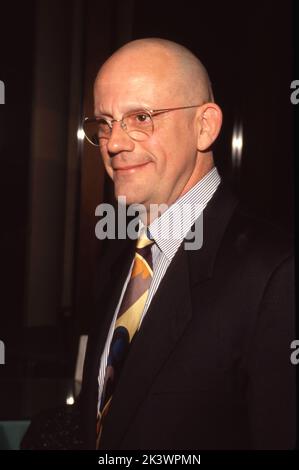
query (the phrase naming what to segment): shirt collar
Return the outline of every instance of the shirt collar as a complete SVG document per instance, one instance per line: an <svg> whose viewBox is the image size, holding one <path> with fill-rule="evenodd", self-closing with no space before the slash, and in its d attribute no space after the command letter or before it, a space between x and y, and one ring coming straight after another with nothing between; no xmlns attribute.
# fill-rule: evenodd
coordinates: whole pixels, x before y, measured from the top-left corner
<svg viewBox="0 0 299 470"><path fill-rule="evenodd" d="M200 215L215 192L221 180L220 176L216 167L215 167L185 194L174 203L160 216L155 219L148 227L148 231L158 247L162 251L169 261L171 261L185 237L191 228L195 221ZM145 228L140 220L140 230Z"/></svg>

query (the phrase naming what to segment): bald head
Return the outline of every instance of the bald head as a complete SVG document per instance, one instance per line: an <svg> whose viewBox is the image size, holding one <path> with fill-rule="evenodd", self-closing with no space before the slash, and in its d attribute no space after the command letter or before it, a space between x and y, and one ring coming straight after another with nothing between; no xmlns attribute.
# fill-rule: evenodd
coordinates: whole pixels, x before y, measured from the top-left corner
<svg viewBox="0 0 299 470"><path fill-rule="evenodd" d="M100 80L104 82L116 76L128 80L128 77L136 78L143 74L159 83L159 87L165 98L165 106L169 106L169 99L177 95L178 105L182 104L186 105L213 101L213 94L209 77L205 68L198 58L185 47L174 42L163 39L155 38L149 38L132 41L126 44L115 52L104 64L99 71L95 84Z"/></svg>

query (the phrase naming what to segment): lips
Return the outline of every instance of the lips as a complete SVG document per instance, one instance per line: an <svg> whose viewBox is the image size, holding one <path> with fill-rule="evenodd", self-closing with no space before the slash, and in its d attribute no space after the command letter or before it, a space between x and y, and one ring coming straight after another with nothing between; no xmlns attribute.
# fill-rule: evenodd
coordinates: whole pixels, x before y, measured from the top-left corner
<svg viewBox="0 0 299 470"><path fill-rule="evenodd" d="M151 162L144 162L146 163L132 164L124 166L117 165L113 166L112 167L114 171L127 171L137 169L144 167Z"/></svg>

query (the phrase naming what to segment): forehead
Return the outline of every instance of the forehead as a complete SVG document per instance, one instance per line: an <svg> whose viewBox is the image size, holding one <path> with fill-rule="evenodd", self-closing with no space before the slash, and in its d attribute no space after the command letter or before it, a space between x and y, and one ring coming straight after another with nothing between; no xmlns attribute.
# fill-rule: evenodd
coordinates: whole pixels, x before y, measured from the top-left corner
<svg viewBox="0 0 299 470"><path fill-rule="evenodd" d="M112 66L104 68L99 74L95 82L94 90L95 110L99 112L111 111L107 108L117 109L123 113L135 106L159 107L170 106L174 99L175 90L177 87L175 74L172 74L166 67L159 64L145 64L141 67L131 65L128 61L125 66L119 67Z"/></svg>
<svg viewBox="0 0 299 470"><path fill-rule="evenodd" d="M127 111L126 107L130 108L133 105L145 105L150 106L154 101L154 97L161 92L157 90L155 84L147 80L137 78L130 80L120 80L98 81L95 87L94 93L95 103L95 108L98 109L109 107L120 107L123 112Z"/></svg>

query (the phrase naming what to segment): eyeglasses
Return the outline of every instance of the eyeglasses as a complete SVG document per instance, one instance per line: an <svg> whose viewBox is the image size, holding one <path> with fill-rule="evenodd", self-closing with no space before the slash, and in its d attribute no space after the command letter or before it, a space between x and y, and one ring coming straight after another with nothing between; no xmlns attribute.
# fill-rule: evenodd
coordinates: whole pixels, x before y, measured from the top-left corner
<svg viewBox="0 0 299 470"><path fill-rule="evenodd" d="M101 146L104 142L110 138L112 131L114 122L120 122L121 128L128 134L131 139L138 142L147 140L154 132L153 116L171 111L193 108L201 106L202 105L193 105L191 106L187 106L154 110L141 109L125 113L121 119L109 119L103 116L101 116L94 118L90 118L86 117L83 122L83 128L84 134L89 143L97 147Z"/></svg>

